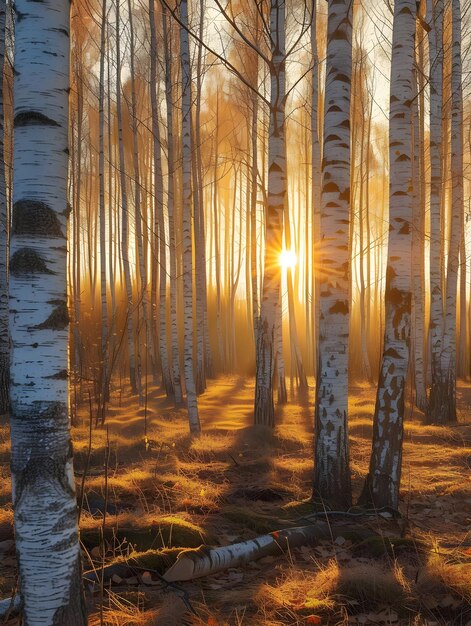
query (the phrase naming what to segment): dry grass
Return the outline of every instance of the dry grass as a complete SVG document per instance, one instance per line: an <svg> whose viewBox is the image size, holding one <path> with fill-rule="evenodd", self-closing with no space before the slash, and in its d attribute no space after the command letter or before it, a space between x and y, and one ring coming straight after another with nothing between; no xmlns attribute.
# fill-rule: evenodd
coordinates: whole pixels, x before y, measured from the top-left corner
<svg viewBox="0 0 471 626"><path fill-rule="evenodd" d="M409 532L431 550L425 555L406 545L385 553L382 540L380 550L373 551L325 542L315 548L298 549L285 557L265 559L246 568L225 572L177 589L131 583L106 591L103 621L109 626L146 625L264 626L321 624L381 624L425 626L465 626L471 617L467 612L471 599L471 555L465 530L471 516L470 470L471 462L471 423L446 428L422 425L422 416L409 410L405 439L401 508L409 520ZM284 525L308 514L313 463L312 454L313 393L301 401L294 399L280 410L278 427L273 431L251 426L254 381L230 377L211 382L199 405L204 432L200 437L189 438L185 410L175 410L155 387L150 389L147 411L147 443L143 434L144 409L136 406L135 399L125 393L114 394L107 420L111 453L108 474L106 552L107 562L142 550L213 543L224 545L249 538ZM105 429L93 429L92 453L85 483L86 504L81 519L82 536L90 552L98 543L105 497L103 463L107 439ZM352 390L350 402L351 464L354 490L358 495L369 459L374 392L364 383ZM0 491L0 533L11 537L12 514L9 502L8 429L2 425L0 429L0 475L3 479ZM81 425L72 429L79 485L86 461L88 441L88 407L84 405L79 414ZM471 386L462 387L460 402L462 418L470 419ZM1 590L6 594L14 581L14 568L0 566ZM368 526L387 535L400 532L397 526L385 523L380 529L373 519ZM89 624L100 624L96 594Z"/></svg>

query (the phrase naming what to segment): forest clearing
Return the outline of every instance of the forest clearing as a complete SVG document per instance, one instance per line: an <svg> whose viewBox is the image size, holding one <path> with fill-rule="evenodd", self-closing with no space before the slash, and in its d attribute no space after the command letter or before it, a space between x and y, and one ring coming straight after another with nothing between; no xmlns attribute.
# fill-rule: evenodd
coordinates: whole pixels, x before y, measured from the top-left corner
<svg viewBox="0 0 471 626"><path fill-rule="evenodd" d="M360 521L344 515L330 521L339 534L281 555L270 556L190 582L166 586L158 577L169 568L180 548L194 548L200 545L227 545L283 528L311 523L309 500L312 488L313 388L301 401L290 393L290 404L283 407L276 430L252 425L253 380L240 377L225 377L214 382L200 403L204 435L192 441L187 432L185 410L174 410L160 390L150 387L148 408L138 407L127 389L121 393L113 389L106 428L93 429L90 460L83 484L89 444L89 414L84 404L80 413L80 426L73 429L77 484L85 487L80 526L85 570L106 571L103 594L99 582L89 586L87 595L91 608L90 624L100 624L99 604L103 602L104 625L205 625L218 626L248 624L256 626L326 624L464 624L471 622L471 495L469 470L471 462L471 384L458 388L459 424L447 428L423 425L423 416L409 404L405 426L404 473L400 499L402 519L381 518L380 513L360 520L367 531L365 538L346 539ZM354 494L358 494L368 466L374 390L363 384L351 390L350 413L351 462ZM1 491L0 551L7 556L0 570L2 593L9 595L14 581L10 493ZM1 443L2 477L8 474L8 434L3 427ZM114 574L106 568L112 563L129 563L128 569ZM154 555L161 548L168 549L165 559ZM12 626L18 622L13 618L5 623ZM100 551L105 544L104 561Z"/></svg>
<svg viewBox="0 0 471 626"><path fill-rule="evenodd" d="M0 623L4 626L251 626L328 625L471 626L471 0L23 0L0 0Z"/></svg>

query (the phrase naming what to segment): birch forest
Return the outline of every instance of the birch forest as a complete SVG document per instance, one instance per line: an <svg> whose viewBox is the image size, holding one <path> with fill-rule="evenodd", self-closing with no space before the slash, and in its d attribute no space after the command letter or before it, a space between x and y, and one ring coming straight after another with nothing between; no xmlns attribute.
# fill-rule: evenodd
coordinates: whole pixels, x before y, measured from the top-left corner
<svg viewBox="0 0 471 626"><path fill-rule="evenodd" d="M369 626L471 626L471 0L0 0L0 553L0 623L4 626Z"/></svg>

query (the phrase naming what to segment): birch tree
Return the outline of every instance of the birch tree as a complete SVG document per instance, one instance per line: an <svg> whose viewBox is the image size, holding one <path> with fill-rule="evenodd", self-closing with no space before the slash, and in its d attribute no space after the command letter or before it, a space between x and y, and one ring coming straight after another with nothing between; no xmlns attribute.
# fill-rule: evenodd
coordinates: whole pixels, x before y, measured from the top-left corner
<svg viewBox="0 0 471 626"><path fill-rule="evenodd" d="M443 326L444 322L443 315L442 275L441 254L441 234L443 226L442 211L442 182L443 178L441 153L442 145L443 80L443 24L444 4L443 0L428 0L428 18L430 23L429 38L429 49L430 115L430 158L431 180L430 203L430 327L431 373L432 377L428 412L429 420L434 421L435 405L439 403L438 394L439 390L438 381L439 377Z"/></svg>
<svg viewBox="0 0 471 626"><path fill-rule="evenodd" d="M16 544L24 608L24 621L27 626L83 626L87 623L81 586L81 567L77 525L76 502L68 412L68 317L66 279L66 253L68 134L69 43L69 2L62 0L37 2L18 0L16 4L14 147L14 188L10 267L10 322L12 347L10 400L11 414L12 475Z"/></svg>
<svg viewBox="0 0 471 626"><path fill-rule="evenodd" d="M414 0L396 0L394 10L391 72L389 134L390 181L388 257L387 261L385 298L386 314L384 342L374 417L372 450L369 469L361 498L362 502L372 502L378 507L389 506L397 510L401 475L405 386L409 362L411 311L411 256L413 208L412 123L412 104L414 96L413 77L417 7Z"/></svg>
<svg viewBox="0 0 471 626"><path fill-rule="evenodd" d="M172 46L172 39L168 24L169 18L165 5L163 7L163 31L165 47L165 73L167 129L167 151L168 173L167 196L167 207L169 226L169 259L170 281L170 308L172 375L172 382L175 402L178 406L183 400L180 369L180 355L178 337L177 314L177 280L176 257L174 204L174 166L173 105L172 62L171 58Z"/></svg>
<svg viewBox="0 0 471 626"><path fill-rule="evenodd" d="M435 394L431 417L434 422L442 423L455 422L457 418L456 413L456 334L457 288L461 234L463 223L463 110L461 44L461 13L460 0L451 0L452 21L451 74L451 211L448 253L446 272L445 314L439 375L435 383Z"/></svg>
<svg viewBox="0 0 471 626"><path fill-rule="evenodd" d="M352 63L352 2L348 0L330 0L328 7L328 23L324 123L324 138L320 221L321 237L319 252L319 332L315 411L315 460L313 496L341 507L348 507L351 502L351 491L348 443L348 342L350 305L349 300L349 246L350 200L350 109Z"/></svg>
<svg viewBox="0 0 471 626"><path fill-rule="evenodd" d="M116 102L118 133L118 168L120 176L122 225L121 232L121 253L123 264L126 299L126 327L129 375L132 393L138 393L138 381L133 330L134 305L129 255L129 219L128 196L126 184L125 160L121 96L121 51L120 42L121 32L120 9L120 0L116 0L116 9L115 13L116 19Z"/></svg>
<svg viewBox="0 0 471 626"><path fill-rule="evenodd" d="M284 0L271 0L270 21L271 61L269 65L270 73L270 105L268 163L268 187L266 215L265 263L263 276L261 305L256 338L256 384L254 417L255 423L273 427L275 422L273 392L273 385L276 361L276 334L277 318L280 314L280 289L281 271L279 258L282 248L282 227L283 213L286 200L285 110L286 54L285 45L285 13L286 9Z"/></svg>
<svg viewBox="0 0 471 626"><path fill-rule="evenodd" d="M7 260L9 231L5 173L5 158L4 121L5 117L4 110L3 78L4 74L5 44L6 14L6 0L1 0L0 5L0 415L8 412L9 400L9 332L8 279Z"/></svg>
<svg viewBox="0 0 471 626"><path fill-rule="evenodd" d="M180 0L179 8L182 25L180 29L180 49L182 76L182 176L183 202L183 251L184 315L184 371L190 431L197 434L201 430L199 418L193 364L193 256L192 231L191 161L191 80L188 23L188 0Z"/></svg>
<svg viewBox="0 0 471 626"><path fill-rule="evenodd" d="M166 392L167 396L173 396L173 387L167 347L167 311L166 307L167 287L167 254L163 196L163 187L159 120L157 90L157 66L158 62L157 51L157 40L155 18L155 0L149 0L150 42L151 53L150 66L150 94L152 118L152 130L154 173L154 191L153 189L155 219L159 250L159 316L159 351L162 375L162 386Z"/></svg>

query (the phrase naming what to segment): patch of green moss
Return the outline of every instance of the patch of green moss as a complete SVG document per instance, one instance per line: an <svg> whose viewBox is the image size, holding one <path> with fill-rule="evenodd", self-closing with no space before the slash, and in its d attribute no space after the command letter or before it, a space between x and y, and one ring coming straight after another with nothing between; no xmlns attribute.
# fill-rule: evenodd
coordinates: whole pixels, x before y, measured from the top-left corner
<svg viewBox="0 0 471 626"><path fill-rule="evenodd" d="M240 529L249 529L261 534L263 534L277 530L281 527L286 526L286 520L282 521L277 517L271 516L265 514L241 507L233 506L226 506L221 512L222 516L234 523L237 524Z"/></svg>
<svg viewBox="0 0 471 626"><path fill-rule="evenodd" d="M105 531L104 538L107 543L112 545L129 543L139 552L170 547L197 547L203 543L213 543L212 537L198 526L176 516L166 516L157 519L149 526L143 528L129 527L108 527ZM96 529L81 531L81 540L88 550L100 544L100 529Z"/></svg>

